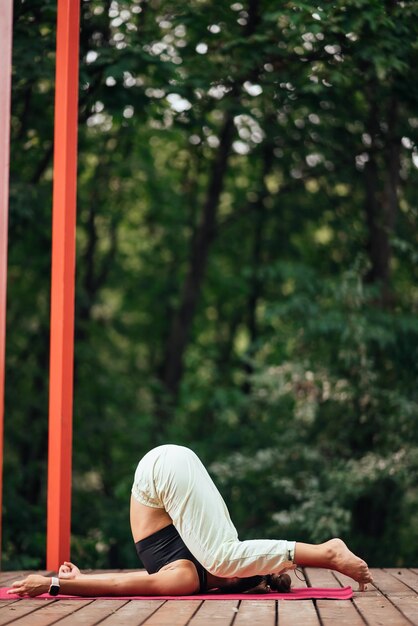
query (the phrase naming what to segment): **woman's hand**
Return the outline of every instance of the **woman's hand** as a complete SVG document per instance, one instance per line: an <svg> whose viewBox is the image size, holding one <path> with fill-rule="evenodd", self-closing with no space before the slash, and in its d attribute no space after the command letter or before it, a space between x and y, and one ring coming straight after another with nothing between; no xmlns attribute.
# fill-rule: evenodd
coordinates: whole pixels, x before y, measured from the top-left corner
<svg viewBox="0 0 418 626"><path fill-rule="evenodd" d="M60 579L64 579L68 580L75 579L82 575L78 567L70 562L64 562L59 569L58 576Z"/></svg>
<svg viewBox="0 0 418 626"><path fill-rule="evenodd" d="M29 575L24 579L19 581L15 581L12 586L7 592L9 594L18 594L19 596L23 596L28 595L32 597L48 592L51 584L51 578L38 575Z"/></svg>

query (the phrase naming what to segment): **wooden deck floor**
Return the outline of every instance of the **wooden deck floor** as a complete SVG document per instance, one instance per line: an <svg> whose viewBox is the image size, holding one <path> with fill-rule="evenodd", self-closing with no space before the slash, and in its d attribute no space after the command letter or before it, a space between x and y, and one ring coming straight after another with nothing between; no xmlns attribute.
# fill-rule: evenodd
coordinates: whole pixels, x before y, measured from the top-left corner
<svg viewBox="0 0 418 626"><path fill-rule="evenodd" d="M322 600L283 601L261 600L251 600L167 601L155 600L137 601L115 600L48 600L26 599L11 601L0 601L0 626L11 624L15 626L94 626L98 624L102 626L320 626L397 626L418 625L418 569L373 569L374 583L365 593L355 592L352 601ZM294 579L294 586L311 586L330 587L343 586L353 583L350 579L327 570L305 568L305 582ZM22 572L5 572L0 575L1 586L6 586L22 576Z"/></svg>

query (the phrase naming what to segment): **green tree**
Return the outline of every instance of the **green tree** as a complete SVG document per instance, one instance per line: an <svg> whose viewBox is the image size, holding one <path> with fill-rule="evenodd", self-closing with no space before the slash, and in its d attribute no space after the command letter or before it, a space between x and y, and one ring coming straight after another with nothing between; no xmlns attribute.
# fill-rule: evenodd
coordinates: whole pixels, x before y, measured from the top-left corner
<svg viewBox="0 0 418 626"><path fill-rule="evenodd" d="M291 534L301 540L321 540L330 534L342 534L375 565L408 564L416 532L417 364L417 163L417 5L413 2L349 0L343 3L249 1L228 4L204 1L89 0L82 2L75 353L73 556L87 566L136 566L128 526L129 490L136 461L150 446L169 440L193 446L213 469L241 531L253 535ZM45 528L52 154L56 3L51 0L15 1L7 369L4 562L10 567L34 567L43 565Z"/></svg>

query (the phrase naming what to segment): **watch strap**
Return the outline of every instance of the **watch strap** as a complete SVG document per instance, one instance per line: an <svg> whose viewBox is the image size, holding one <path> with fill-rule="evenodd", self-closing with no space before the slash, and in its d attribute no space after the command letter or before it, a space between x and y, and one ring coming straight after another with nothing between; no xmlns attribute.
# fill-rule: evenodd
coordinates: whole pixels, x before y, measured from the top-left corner
<svg viewBox="0 0 418 626"><path fill-rule="evenodd" d="M58 595L58 594L60 590L60 585L59 578L57 577L51 577L51 583L49 589L49 595L54 596Z"/></svg>

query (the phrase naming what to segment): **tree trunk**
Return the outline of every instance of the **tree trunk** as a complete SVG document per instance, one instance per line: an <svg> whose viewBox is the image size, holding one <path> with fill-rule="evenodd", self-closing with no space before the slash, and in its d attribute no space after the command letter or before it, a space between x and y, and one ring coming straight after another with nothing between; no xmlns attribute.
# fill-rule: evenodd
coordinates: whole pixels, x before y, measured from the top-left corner
<svg viewBox="0 0 418 626"><path fill-rule="evenodd" d="M210 246L214 238L219 200L223 185L228 159L233 137L233 115L228 113L221 132L220 143L211 171L208 190L201 220L192 242L189 269L183 287L180 305L172 321L166 349L162 375L162 381L166 389L174 398L177 394L184 367L184 355L205 273Z"/></svg>
<svg viewBox="0 0 418 626"><path fill-rule="evenodd" d="M400 139L397 135L398 108L396 98L391 98L386 119L387 131L385 146L379 145L379 136L381 132L379 126L377 104L372 104L370 112L369 133L372 138L372 145L370 153L370 158L365 167L365 183L366 197L365 208L368 231L367 249L371 266L367 278L368 282L380 285L380 292L379 303L383 306L389 306L392 300L391 287L391 246L390 239L394 231L398 206L398 191L400 164Z"/></svg>
<svg viewBox="0 0 418 626"><path fill-rule="evenodd" d="M254 219L254 231L251 262L252 262L252 275L249 295L247 302L247 325L249 334L250 346L249 358L251 355L252 349L258 337L257 310L258 304L262 295L262 284L259 274L259 270L261 265L266 217L265 201L269 194L266 184L266 177L270 172L273 162L273 144L269 142L265 146L264 150L258 201ZM253 372L253 367L250 361L247 361L244 366L247 374L247 379L244 383L243 388L244 393L250 394L251 389L251 384L249 377Z"/></svg>

